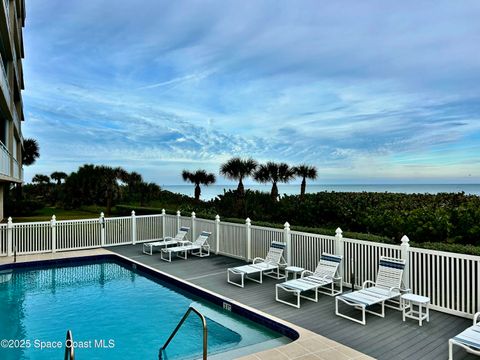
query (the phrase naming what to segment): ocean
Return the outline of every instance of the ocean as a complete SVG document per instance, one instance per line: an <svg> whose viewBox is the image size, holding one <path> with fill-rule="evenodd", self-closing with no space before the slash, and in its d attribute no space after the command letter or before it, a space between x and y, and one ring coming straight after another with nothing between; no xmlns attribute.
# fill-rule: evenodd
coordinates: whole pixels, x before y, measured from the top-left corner
<svg viewBox="0 0 480 360"><path fill-rule="evenodd" d="M430 194L443 193L453 193L464 192L467 194L480 195L480 184L377 184L333 185L319 185L315 184L307 185L306 193L313 193L325 191L346 192L380 192L403 193L409 194L416 193L426 193ZM236 189L237 185L213 185L209 186L201 186L201 200L209 200L214 198L225 191ZM168 190L177 193L193 196L194 190L194 185L161 185L162 189ZM277 186L281 195L285 194L290 195L300 193L300 185L286 184L281 184ZM271 185L245 185L245 189L257 190L259 191L270 192Z"/></svg>

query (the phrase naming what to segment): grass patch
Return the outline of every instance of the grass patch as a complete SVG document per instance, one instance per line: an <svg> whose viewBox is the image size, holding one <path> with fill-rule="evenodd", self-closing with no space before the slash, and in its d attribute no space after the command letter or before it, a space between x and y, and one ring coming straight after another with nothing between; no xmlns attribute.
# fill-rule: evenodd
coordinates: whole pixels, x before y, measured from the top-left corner
<svg viewBox="0 0 480 360"><path fill-rule="evenodd" d="M96 207L84 207L86 208L68 210L60 208L52 207L46 207L34 212L32 216L19 217L12 217L13 222L33 222L50 221L53 215L55 215L57 220L65 220L86 219L97 218L100 216L100 212L103 210Z"/></svg>

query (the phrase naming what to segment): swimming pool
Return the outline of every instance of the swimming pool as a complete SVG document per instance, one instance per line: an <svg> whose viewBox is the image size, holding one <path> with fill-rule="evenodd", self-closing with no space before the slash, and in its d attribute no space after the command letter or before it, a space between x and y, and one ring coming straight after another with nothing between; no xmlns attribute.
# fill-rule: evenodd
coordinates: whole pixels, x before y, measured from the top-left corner
<svg viewBox="0 0 480 360"><path fill-rule="evenodd" d="M226 310L213 303L185 290L186 286L179 287L166 282L154 274L121 261L104 259L77 260L74 264L57 263L53 265L37 264L34 268L21 266L9 271L0 269L3 273L0 277L0 340L4 340L0 349L0 359L47 359L62 358L64 351L66 329L72 330L77 359L157 359L159 350L190 305L194 305L207 319L209 357L230 358L238 355L259 351L292 341L281 334ZM200 319L191 315L168 347L164 358L188 359L202 356L202 329Z"/></svg>

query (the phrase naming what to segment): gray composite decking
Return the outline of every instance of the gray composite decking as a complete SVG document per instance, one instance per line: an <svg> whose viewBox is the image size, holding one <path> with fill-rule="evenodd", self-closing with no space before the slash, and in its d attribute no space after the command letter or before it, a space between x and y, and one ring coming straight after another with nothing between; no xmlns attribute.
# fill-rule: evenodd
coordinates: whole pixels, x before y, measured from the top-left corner
<svg viewBox="0 0 480 360"><path fill-rule="evenodd" d="M320 295L318 303L304 300L300 309L295 308L276 302L274 284L279 281L267 277L262 284L247 281L244 289L226 283L226 268L244 264L242 260L221 256L212 256L204 258L190 257L187 261L177 258L170 263L161 261L159 253L152 256L142 254L142 244L112 247L109 250L181 278L202 287L310 330L376 358L381 359L448 359L448 340L472 324L471 320L431 310L429 322L420 327L416 321L409 319L402 323L402 312L391 309L386 309L386 317L382 318L372 315L367 315L367 326L361 325L335 315L335 301L331 296ZM479 359L455 346L454 359Z"/></svg>

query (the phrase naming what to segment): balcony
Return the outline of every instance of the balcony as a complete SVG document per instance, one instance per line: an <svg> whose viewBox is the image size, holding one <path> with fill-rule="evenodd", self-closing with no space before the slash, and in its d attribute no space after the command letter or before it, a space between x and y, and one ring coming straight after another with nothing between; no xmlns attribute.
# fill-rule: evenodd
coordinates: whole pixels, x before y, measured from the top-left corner
<svg viewBox="0 0 480 360"><path fill-rule="evenodd" d="M5 180L10 180L16 182L22 181L23 175L22 169L20 165L17 160L13 157L4 144L0 142L0 177L8 177L12 179L2 179Z"/></svg>

